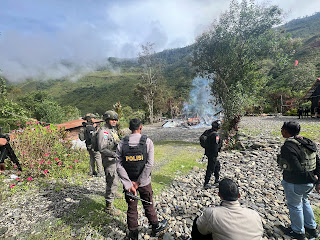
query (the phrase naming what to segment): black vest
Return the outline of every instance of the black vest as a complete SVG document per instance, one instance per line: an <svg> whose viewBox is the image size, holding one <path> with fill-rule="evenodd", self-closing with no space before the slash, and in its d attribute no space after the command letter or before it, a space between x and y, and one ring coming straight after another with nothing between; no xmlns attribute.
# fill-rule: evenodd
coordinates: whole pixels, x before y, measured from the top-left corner
<svg viewBox="0 0 320 240"><path fill-rule="evenodd" d="M146 135L142 135L140 139L139 144L136 146L129 146L129 136L125 136L122 147L123 165L131 181L136 181L139 177L141 173L143 170L148 158L146 140L147 140L147 136Z"/></svg>

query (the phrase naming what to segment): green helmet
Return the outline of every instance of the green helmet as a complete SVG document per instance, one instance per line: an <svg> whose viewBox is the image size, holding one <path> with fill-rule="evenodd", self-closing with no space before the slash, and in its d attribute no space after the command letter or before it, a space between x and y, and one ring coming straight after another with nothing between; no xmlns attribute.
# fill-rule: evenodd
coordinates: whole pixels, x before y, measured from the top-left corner
<svg viewBox="0 0 320 240"><path fill-rule="evenodd" d="M107 111L103 114L103 120L113 119L118 120L118 115L115 111L109 110Z"/></svg>
<svg viewBox="0 0 320 240"><path fill-rule="evenodd" d="M89 118L95 118L96 116L94 114L90 113L87 114L82 117L83 120L87 120Z"/></svg>

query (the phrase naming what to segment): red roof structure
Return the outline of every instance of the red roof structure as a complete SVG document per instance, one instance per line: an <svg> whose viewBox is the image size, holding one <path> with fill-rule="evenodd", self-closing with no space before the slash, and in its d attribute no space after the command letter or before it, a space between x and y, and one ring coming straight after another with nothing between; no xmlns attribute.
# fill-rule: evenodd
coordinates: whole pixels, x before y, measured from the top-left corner
<svg viewBox="0 0 320 240"><path fill-rule="evenodd" d="M87 121L81 119L77 119L79 120L75 120L59 124L57 126L58 129L65 128L65 130L69 130L69 131L73 129L78 128L83 126L82 123ZM104 121L105 120L99 119L93 119L94 123L99 123Z"/></svg>

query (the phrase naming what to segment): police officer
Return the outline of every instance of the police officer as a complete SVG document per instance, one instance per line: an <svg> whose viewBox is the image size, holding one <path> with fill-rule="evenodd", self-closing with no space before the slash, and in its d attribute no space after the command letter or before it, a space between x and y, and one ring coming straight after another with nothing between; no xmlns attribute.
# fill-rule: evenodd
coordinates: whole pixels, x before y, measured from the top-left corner
<svg viewBox="0 0 320 240"><path fill-rule="evenodd" d="M87 122L83 122L83 124L84 128L80 131L79 135L79 139L83 141L84 139L90 158L90 166L89 175L99 177L104 176L104 173L102 163L101 155L99 151L96 151L99 149L94 149L93 143L93 139L94 135L97 130L97 126L94 122L95 115L90 113L85 115L82 119L86 121ZM97 165L97 172L95 169L95 165Z"/></svg>
<svg viewBox="0 0 320 240"><path fill-rule="evenodd" d="M141 135L142 125L140 119L130 119L129 128L132 132L130 136L127 136L121 140L117 148L117 171L120 179L123 184L125 191L129 191L135 195L139 192L141 199L150 202L151 204L141 201L145 210L145 214L152 226L152 231L151 236L156 236L161 231L165 229L167 225L167 220L158 221L157 215L153 203L153 193L151 185L151 173L154 161L154 146L152 141L145 135ZM138 200L132 199L126 195L126 201L128 205L127 216L127 222L129 230L129 240L138 240L138 215L137 206Z"/></svg>
<svg viewBox="0 0 320 240"><path fill-rule="evenodd" d="M209 183L212 173L214 173L215 179L215 183L219 183L220 163L218 159L217 160L218 154L222 146L222 142L217 132L221 127L221 120L217 120L212 122L212 128L208 130L205 130L208 132L203 134L207 134L208 138L208 143L206 148L205 149L205 154L208 158L208 163L205 177L204 188L207 189L212 188L212 187Z"/></svg>
<svg viewBox="0 0 320 240"><path fill-rule="evenodd" d="M116 171L116 164L115 160L116 154L116 149L119 142L120 141L117 130L118 114L114 111L109 110L104 113L103 118L105 121L105 126L100 128L97 135L97 145L102 158L102 163L104 168L106 180L106 193L105 197L106 201L106 206L105 211L110 214L115 215L120 214L120 211L114 208L112 204L114 199L117 192L118 181L118 177Z"/></svg>

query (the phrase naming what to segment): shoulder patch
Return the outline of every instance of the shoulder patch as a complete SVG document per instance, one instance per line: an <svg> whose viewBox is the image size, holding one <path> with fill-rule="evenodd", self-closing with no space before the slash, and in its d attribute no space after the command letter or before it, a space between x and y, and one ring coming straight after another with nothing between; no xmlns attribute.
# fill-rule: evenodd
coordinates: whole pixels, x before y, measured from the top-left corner
<svg viewBox="0 0 320 240"><path fill-rule="evenodd" d="M216 143L218 144L220 139L218 135L216 137Z"/></svg>

